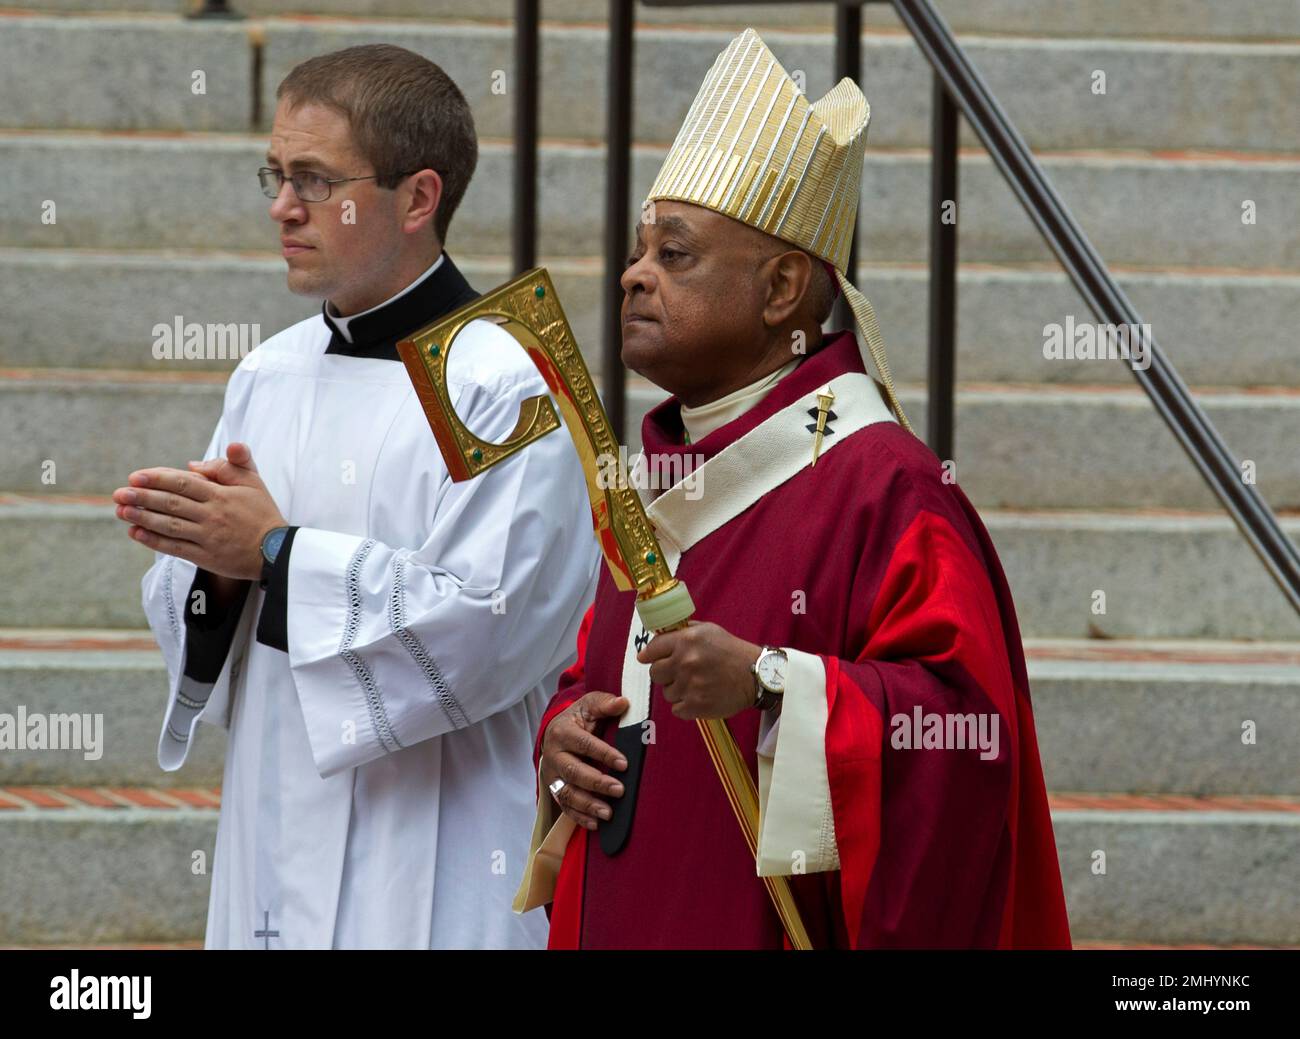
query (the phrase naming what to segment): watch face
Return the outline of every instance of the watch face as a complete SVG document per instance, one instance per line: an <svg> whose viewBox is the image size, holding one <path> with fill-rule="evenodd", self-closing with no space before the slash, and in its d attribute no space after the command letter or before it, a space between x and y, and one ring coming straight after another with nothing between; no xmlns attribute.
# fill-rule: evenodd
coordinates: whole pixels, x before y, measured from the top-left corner
<svg viewBox="0 0 1300 1039"><path fill-rule="evenodd" d="M756 672L762 684L772 692L783 692L785 687L785 673L786 659L784 654L768 652L764 654L757 663Z"/></svg>
<svg viewBox="0 0 1300 1039"><path fill-rule="evenodd" d="M267 562L274 563L287 533L287 528L276 528L267 534L263 541L262 548L262 553Z"/></svg>

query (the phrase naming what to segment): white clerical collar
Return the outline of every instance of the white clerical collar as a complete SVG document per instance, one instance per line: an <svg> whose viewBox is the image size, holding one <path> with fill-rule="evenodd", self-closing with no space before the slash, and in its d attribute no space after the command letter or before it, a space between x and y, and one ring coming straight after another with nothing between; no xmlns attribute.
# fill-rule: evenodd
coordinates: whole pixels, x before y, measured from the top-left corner
<svg viewBox="0 0 1300 1039"><path fill-rule="evenodd" d="M446 256L445 252L440 252L438 258L416 279L405 288L379 304L360 313L347 316L339 316L333 304L327 301L330 321L339 334L348 343L353 342L348 327L350 322L374 313L409 293L426 280L440 267Z"/></svg>
<svg viewBox="0 0 1300 1039"><path fill-rule="evenodd" d="M714 430L737 418L756 405L771 391L780 380L793 371L802 358L796 357L781 368L744 387L716 400L694 408L683 405L680 409L681 418L686 431L688 443L697 443Z"/></svg>

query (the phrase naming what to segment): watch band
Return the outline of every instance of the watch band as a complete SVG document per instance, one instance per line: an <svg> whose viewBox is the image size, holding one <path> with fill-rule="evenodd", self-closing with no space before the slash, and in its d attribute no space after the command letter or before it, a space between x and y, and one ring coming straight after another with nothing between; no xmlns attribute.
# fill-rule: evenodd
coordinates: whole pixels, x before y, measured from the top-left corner
<svg viewBox="0 0 1300 1039"><path fill-rule="evenodd" d="M756 691L756 696L754 706L760 710L769 710L781 703L784 694L784 690L779 691L768 688L761 679L758 668L759 663L769 654L778 654L789 661L784 651L777 647L763 645L758 657L751 666L751 671L754 676Z"/></svg>
<svg viewBox="0 0 1300 1039"><path fill-rule="evenodd" d="M762 711L770 710L782 702L783 694L773 692L762 687L760 682L759 686L761 693L755 703L755 707Z"/></svg>

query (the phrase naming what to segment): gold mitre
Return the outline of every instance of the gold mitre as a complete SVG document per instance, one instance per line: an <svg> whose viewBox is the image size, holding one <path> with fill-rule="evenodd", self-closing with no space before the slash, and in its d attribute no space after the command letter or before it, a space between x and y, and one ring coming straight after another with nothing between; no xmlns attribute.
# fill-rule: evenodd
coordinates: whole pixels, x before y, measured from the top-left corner
<svg viewBox="0 0 1300 1039"><path fill-rule="evenodd" d="M811 103L754 30L747 28L721 52L705 79L645 201L676 200L703 206L781 239L832 264L878 370L891 408L905 428L912 431L897 399L873 309L845 275L855 222L870 106L856 84L847 76L818 101Z"/></svg>

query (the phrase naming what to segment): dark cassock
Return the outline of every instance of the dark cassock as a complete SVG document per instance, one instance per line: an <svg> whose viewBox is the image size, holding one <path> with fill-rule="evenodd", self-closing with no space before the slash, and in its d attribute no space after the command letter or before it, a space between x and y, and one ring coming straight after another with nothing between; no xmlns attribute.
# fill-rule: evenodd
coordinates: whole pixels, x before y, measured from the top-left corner
<svg viewBox="0 0 1300 1039"><path fill-rule="evenodd" d="M627 841L612 855L540 790L529 865L515 910L550 905L550 948L790 948L761 876L787 876L813 947L1069 947L1070 938L1015 608L994 547L974 507L901 414L870 306L843 274L856 210L868 107L848 78L812 105L751 29L719 55L648 197L704 205L790 242L831 264L867 341L865 352L851 329L825 335L818 348L720 401L690 409L671 397L647 414L642 427L643 472L685 474L663 492L640 490L665 555L695 600L695 618L785 655L780 713L751 708L726 719L759 792L757 856L748 847L695 722L678 719L636 653L650 638L634 612L635 592L619 592L605 572L577 637L577 661L564 674L539 728L534 764L548 723L587 691L621 693L632 706L596 734L613 743L615 725L638 725L648 733ZM868 353L882 380L867 375Z"/></svg>
<svg viewBox="0 0 1300 1039"><path fill-rule="evenodd" d="M438 947L540 947L546 935L544 914L519 917L511 912L533 809L529 748L542 711L573 651L573 637L593 594L597 562L582 471L570 446L557 437L537 442L477 481L452 482L395 343L478 296L444 251L412 285L373 309L345 318L330 308L273 336L245 357L228 381L222 415L204 457L222 457L229 442L247 442L269 491L289 524L263 587L253 581L230 610L190 608L208 575L182 559L161 554L143 579L143 605L168 667L170 690L157 754L164 770L180 769L204 721L228 732L205 945L223 948ZM448 376L454 405L469 427L491 440L505 439L523 402L547 388L515 340L488 320L466 325Z"/></svg>

